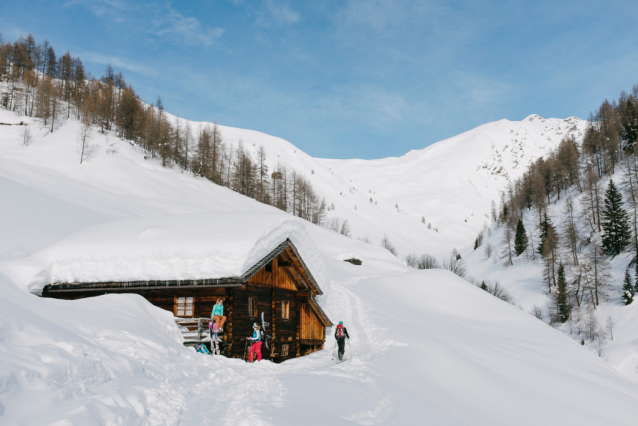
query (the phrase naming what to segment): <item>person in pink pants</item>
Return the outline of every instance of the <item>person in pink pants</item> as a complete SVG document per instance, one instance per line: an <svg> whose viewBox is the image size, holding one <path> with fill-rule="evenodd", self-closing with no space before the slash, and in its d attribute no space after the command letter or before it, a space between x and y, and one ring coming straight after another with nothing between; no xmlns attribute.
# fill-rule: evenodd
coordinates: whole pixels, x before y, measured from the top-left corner
<svg viewBox="0 0 638 426"><path fill-rule="evenodd" d="M252 342L249 352L249 362L253 362L253 354L256 354L257 361L261 361L262 357L261 352L262 339L263 333L260 329L259 324L255 323L253 325L253 336L246 338Z"/></svg>

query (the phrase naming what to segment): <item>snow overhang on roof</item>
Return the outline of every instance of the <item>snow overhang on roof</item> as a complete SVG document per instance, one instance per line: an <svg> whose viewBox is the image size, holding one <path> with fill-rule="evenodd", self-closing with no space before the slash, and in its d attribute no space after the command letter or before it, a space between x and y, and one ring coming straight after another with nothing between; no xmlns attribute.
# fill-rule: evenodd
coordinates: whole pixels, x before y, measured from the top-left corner
<svg viewBox="0 0 638 426"><path fill-rule="evenodd" d="M325 282L325 267L315 246L307 232L303 221L283 213L234 212L176 215L120 220L84 229L33 255L30 260L41 266L36 281L29 286L31 292L40 292L45 285L54 284L63 287L82 287L86 284L108 283L163 282L207 281L214 283L242 284L285 249L290 246L307 274L304 279L314 294L321 294L321 284Z"/></svg>

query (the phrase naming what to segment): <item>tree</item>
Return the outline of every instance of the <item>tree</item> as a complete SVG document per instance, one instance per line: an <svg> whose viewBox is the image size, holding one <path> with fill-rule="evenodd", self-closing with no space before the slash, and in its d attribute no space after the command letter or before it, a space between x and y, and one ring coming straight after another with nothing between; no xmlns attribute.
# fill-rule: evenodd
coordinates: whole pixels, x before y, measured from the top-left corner
<svg viewBox="0 0 638 426"><path fill-rule="evenodd" d="M513 239L512 224L510 220L504 220L504 237L503 241L505 245L503 257L507 259L506 264L509 265L513 265L512 257Z"/></svg>
<svg viewBox="0 0 638 426"><path fill-rule="evenodd" d="M551 293L551 289L552 285L556 286L556 264L558 259L558 255L557 251L559 242L557 233L549 217L545 213L544 219L541 223L541 232L539 250L544 262L544 277L548 286L548 293Z"/></svg>
<svg viewBox="0 0 638 426"><path fill-rule="evenodd" d="M528 240L525 228L521 218L519 219L516 227L515 239L514 244L515 251L517 256L520 256L527 248Z"/></svg>
<svg viewBox="0 0 638 426"><path fill-rule="evenodd" d="M25 124L22 129L22 141L23 145L28 146L31 140L31 136L30 129L28 124Z"/></svg>
<svg viewBox="0 0 638 426"><path fill-rule="evenodd" d="M390 241L386 234L384 234L384 236L381 242L381 247L385 248L387 250L394 255L397 256L397 251L396 249Z"/></svg>
<svg viewBox="0 0 638 426"><path fill-rule="evenodd" d="M556 297L556 304L557 314L560 322L565 323L569 319L570 315L571 306L568 299L567 281L566 280L564 267L561 261L558 268L557 288Z"/></svg>
<svg viewBox="0 0 638 426"><path fill-rule="evenodd" d="M443 265L443 269L446 269L461 277L464 277L466 272L463 260L454 252L457 250L454 250L448 258L444 260Z"/></svg>
<svg viewBox="0 0 638 426"><path fill-rule="evenodd" d="M605 195L604 206L602 213L602 227L604 231L604 235L602 241L604 251L609 255L615 256L622 252L628 245L631 239L631 233L628 214L623 208L622 195L612 180L610 180L608 188Z"/></svg>
<svg viewBox="0 0 638 426"><path fill-rule="evenodd" d="M583 293L588 295L590 302L594 307L598 305L601 298L606 298L609 285L610 274L609 271L609 262L603 252L599 237L593 237L588 247L587 255L583 262L585 262L584 269Z"/></svg>
<svg viewBox="0 0 638 426"><path fill-rule="evenodd" d="M568 249L572 255L574 265L578 265L578 257L580 237L576 223L575 211L573 202L570 196L565 202L563 229L563 237L564 247Z"/></svg>
<svg viewBox="0 0 638 426"><path fill-rule="evenodd" d="M625 305L628 305L632 303L635 293L635 289L628 268L625 272L625 275L623 283L623 288L622 286L623 291L622 295Z"/></svg>
<svg viewBox="0 0 638 426"><path fill-rule="evenodd" d="M77 139L80 149L81 153L80 164L82 164L85 157L85 153L87 153L90 149L89 142L93 135L91 125L87 117L82 123L77 135Z"/></svg>

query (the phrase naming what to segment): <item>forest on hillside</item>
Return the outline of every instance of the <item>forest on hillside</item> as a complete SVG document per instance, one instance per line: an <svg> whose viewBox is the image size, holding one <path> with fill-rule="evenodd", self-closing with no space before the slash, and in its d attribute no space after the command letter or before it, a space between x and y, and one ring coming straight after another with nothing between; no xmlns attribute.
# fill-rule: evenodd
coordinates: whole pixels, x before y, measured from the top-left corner
<svg viewBox="0 0 638 426"><path fill-rule="evenodd" d="M31 34L11 42L5 42L0 33L0 104L2 108L27 116L41 119L44 126L52 133L64 119L77 119L83 124L78 137L83 148L94 127L102 132L113 131L121 138L130 141L146 150L149 157L158 159L163 166L177 168L231 189L241 194L288 212L316 224L325 225L326 201L318 195L308 179L289 166L278 162L273 171L268 169L265 149L260 145L255 159L240 141L237 146L225 143L217 124L193 128L188 121L169 117L159 96L154 106L143 102L121 72L116 73L109 64L100 79L91 76L80 59L67 52L59 57L47 40L38 44ZM25 127L23 132L24 144L29 144L29 129Z"/></svg>
<svg viewBox="0 0 638 426"><path fill-rule="evenodd" d="M503 239L498 255L505 266L512 265L518 257L530 262L542 262L544 287L554 302L549 322L564 323L583 307L594 309L608 297L612 285L622 286L624 304L630 304L638 290L638 146L638 84L630 93L622 92L619 98L611 102L605 100L589 118L589 125L581 143L567 137L552 151L531 164L522 177L511 183L504 192L499 207L493 202L491 214L492 227L484 229L476 238L474 249L482 248L490 258L495 248L484 242L486 235L497 229L502 229ZM611 282L609 261L618 255L629 253L631 260L626 268L623 284Z"/></svg>

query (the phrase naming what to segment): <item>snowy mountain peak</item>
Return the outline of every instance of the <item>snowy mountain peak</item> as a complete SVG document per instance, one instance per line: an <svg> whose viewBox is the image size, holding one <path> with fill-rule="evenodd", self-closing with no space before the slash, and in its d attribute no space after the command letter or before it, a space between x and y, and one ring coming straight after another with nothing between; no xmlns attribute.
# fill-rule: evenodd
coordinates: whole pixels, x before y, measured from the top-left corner
<svg viewBox="0 0 638 426"><path fill-rule="evenodd" d="M492 199L497 201L506 185L522 175L529 164L556 147L565 136L581 140L588 122L574 117L566 119L546 119L534 114L521 121L501 120L483 125L459 135L434 144L421 150L415 150L401 157L376 160L320 160L327 166L355 184L364 185L390 204L399 206L402 211L414 218L423 217L447 237L446 249L451 249L450 244L462 245L471 243L473 236L486 221Z"/></svg>

